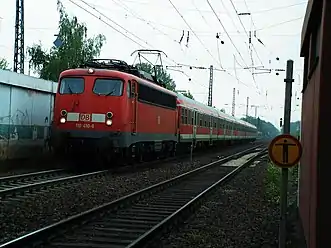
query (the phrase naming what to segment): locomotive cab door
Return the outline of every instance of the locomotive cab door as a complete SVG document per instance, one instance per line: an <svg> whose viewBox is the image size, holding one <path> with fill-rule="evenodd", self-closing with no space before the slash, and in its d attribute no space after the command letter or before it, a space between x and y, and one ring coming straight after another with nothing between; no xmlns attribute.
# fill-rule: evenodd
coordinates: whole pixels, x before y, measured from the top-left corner
<svg viewBox="0 0 331 248"><path fill-rule="evenodd" d="M131 116L132 114L131 120L132 118L131 125L131 131L133 135L135 135L137 131L137 117L138 111L137 107L138 93L137 87L138 85L136 81L132 80L130 84L131 90L130 88L131 97L130 95L131 101Z"/></svg>

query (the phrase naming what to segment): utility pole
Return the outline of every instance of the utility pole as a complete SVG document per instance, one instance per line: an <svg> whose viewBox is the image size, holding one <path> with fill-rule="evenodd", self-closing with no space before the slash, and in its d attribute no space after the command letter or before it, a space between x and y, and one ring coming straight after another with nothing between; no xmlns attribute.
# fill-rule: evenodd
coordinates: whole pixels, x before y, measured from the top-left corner
<svg viewBox="0 0 331 248"><path fill-rule="evenodd" d="M281 204L280 209L281 219L280 217L279 238L279 248L286 248L286 222L287 202L288 172L288 168L282 168L281 181L281 191L280 200ZM285 89L285 96L284 115L284 119L283 134L290 134L290 130L291 108L292 86L293 81L294 83L293 74L293 60L287 60L286 78L283 80L286 84Z"/></svg>
<svg viewBox="0 0 331 248"><path fill-rule="evenodd" d="M237 89L233 88L233 93L232 108L232 116L235 116L235 94L236 96L235 92L236 94L236 90Z"/></svg>
<svg viewBox="0 0 331 248"><path fill-rule="evenodd" d="M14 57L14 72L16 72L24 74L24 0L16 0L16 10L15 31L15 38Z"/></svg>
<svg viewBox="0 0 331 248"><path fill-rule="evenodd" d="M213 65L211 65L209 70L210 70L209 86L208 99L208 106L212 107L212 102L213 86Z"/></svg>
<svg viewBox="0 0 331 248"><path fill-rule="evenodd" d="M248 113L249 103L249 97L247 97L246 110L246 119L248 117Z"/></svg>

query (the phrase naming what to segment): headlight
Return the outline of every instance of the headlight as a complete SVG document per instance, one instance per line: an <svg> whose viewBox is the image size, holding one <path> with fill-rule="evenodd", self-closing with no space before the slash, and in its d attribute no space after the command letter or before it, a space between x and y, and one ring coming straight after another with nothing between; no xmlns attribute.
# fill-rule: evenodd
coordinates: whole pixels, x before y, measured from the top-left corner
<svg viewBox="0 0 331 248"><path fill-rule="evenodd" d="M106 121L106 125L111 126L112 125L112 121L113 120L109 119Z"/></svg>
<svg viewBox="0 0 331 248"><path fill-rule="evenodd" d="M63 117L60 119L60 123L64 124L66 121L67 120Z"/></svg>

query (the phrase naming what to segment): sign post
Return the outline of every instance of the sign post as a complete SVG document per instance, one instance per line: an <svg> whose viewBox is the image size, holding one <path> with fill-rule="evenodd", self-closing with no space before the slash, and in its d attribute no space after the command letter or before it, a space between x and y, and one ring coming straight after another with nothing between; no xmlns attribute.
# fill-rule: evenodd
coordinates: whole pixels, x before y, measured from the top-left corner
<svg viewBox="0 0 331 248"><path fill-rule="evenodd" d="M281 168L282 170L280 205L281 214L279 232L279 248L286 248L286 222L287 200L288 172L288 169L297 165L302 155L302 147L300 141L295 137L291 135L287 134L283 134L278 136L273 139L269 145L268 152L270 160L277 166Z"/></svg>
<svg viewBox="0 0 331 248"><path fill-rule="evenodd" d="M280 215L279 238L279 248L286 248L286 216L287 208L288 174L288 168L296 165L299 161L301 157L302 152L302 148L300 142L294 137L290 135L291 104L292 88L292 83L294 82L293 75L293 60L287 60L286 78L283 80L286 84L285 89L285 104L284 108L283 129L283 135L278 136L270 143L269 148L269 156L271 161L276 165L282 168L281 178L280 207Z"/></svg>

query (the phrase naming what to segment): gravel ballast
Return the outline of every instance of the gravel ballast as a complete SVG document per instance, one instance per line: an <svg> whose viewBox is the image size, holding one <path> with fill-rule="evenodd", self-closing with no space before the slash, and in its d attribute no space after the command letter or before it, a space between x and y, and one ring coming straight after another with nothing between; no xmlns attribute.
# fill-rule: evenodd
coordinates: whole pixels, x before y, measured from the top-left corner
<svg viewBox="0 0 331 248"><path fill-rule="evenodd" d="M188 162L189 158L184 162L169 162L150 169L122 175L110 175L100 179L68 186L46 191L36 195L30 199L26 197L20 199L6 204L2 202L0 206L0 243L3 243L22 235L35 230L41 228L68 217L90 209L97 206L156 183L173 177L193 169L210 162L217 160L217 155L228 155L246 149L252 145L244 145L221 151L217 153L200 156L194 159L193 163Z"/></svg>
<svg viewBox="0 0 331 248"><path fill-rule="evenodd" d="M196 215L190 219L187 223L178 230L172 232L162 240L163 247L201 247L243 248L254 247L261 248L277 247L279 216L279 208L271 203L265 198L264 189L264 180L266 173L267 162L262 161L254 167L250 167L245 169L225 186L219 189L199 210Z"/></svg>

